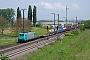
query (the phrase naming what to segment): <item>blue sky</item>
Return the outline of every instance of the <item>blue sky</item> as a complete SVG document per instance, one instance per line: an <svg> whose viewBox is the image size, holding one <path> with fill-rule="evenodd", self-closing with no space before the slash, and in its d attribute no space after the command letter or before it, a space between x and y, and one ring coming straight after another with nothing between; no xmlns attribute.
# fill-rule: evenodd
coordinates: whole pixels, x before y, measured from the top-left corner
<svg viewBox="0 0 90 60"><path fill-rule="evenodd" d="M37 9L37 20L53 20L53 15L51 13L61 14L60 15L60 19L64 20L66 19L62 17L65 17L65 12L66 14L65 8L67 5L69 9L67 10L68 14L67 12L68 18L67 16L68 20L75 19L76 15L78 18L78 20L83 19L83 20L90 19L90 0L0 0L1 1L0 4L0 9L7 8L12 8L16 11L18 6L19 7L20 7L21 10L23 8L28 9L28 6L31 5L33 9L33 6L36 5ZM25 13L25 18L27 18L27 11L29 10L26 10ZM57 20L57 16L56 14L56 18Z"/></svg>

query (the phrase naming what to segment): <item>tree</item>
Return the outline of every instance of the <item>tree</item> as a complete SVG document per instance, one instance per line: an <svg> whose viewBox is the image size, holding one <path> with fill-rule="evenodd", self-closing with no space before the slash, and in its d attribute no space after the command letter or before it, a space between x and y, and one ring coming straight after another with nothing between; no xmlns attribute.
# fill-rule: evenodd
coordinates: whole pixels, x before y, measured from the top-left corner
<svg viewBox="0 0 90 60"><path fill-rule="evenodd" d="M31 21L29 20L25 20L25 30L26 32L30 31L31 27L30 29L31 23Z"/></svg>
<svg viewBox="0 0 90 60"><path fill-rule="evenodd" d="M5 18L1 17L0 18L0 27L2 35L3 33L3 32L7 26L8 24L7 20Z"/></svg>
<svg viewBox="0 0 90 60"><path fill-rule="evenodd" d="M34 6L33 11L33 26L35 26L37 21L36 14L37 10L36 12L36 6Z"/></svg>
<svg viewBox="0 0 90 60"><path fill-rule="evenodd" d="M84 22L85 28L89 28L90 30L90 20L88 20Z"/></svg>
<svg viewBox="0 0 90 60"><path fill-rule="evenodd" d="M21 11L18 6L17 11L17 19L20 18L21 18Z"/></svg>
<svg viewBox="0 0 90 60"><path fill-rule="evenodd" d="M38 27L42 27L42 22L37 22L39 23L35 26Z"/></svg>
<svg viewBox="0 0 90 60"><path fill-rule="evenodd" d="M22 31L22 18L18 18L15 22L14 25L14 29L13 30L15 31L12 31L16 33L17 36L18 34L18 33Z"/></svg>
<svg viewBox="0 0 90 60"><path fill-rule="evenodd" d="M8 25L12 25L13 24L15 12L14 9L10 8L6 8L8 9L0 9L0 16L4 18L8 21Z"/></svg>
<svg viewBox="0 0 90 60"><path fill-rule="evenodd" d="M28 12L28 21L29 19L32 23L32 10L31 5L29 5Z"/></svg>
<svg viewBox="0 0 90 60"><path fill-rule="evenodd" d="M85 26L81 24L80 27L81 32L85 30Z"/></svg>

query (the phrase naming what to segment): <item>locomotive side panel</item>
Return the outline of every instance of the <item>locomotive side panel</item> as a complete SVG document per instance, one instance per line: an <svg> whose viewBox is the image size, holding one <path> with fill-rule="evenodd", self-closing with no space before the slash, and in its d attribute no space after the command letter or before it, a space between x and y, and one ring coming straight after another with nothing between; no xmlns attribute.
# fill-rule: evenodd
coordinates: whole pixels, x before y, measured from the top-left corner
<svg viewBox="0 0 90 60"><path fill-rule="evenodd" d="M33 39L34 37L34 32L28 32L27 35L27 40Z"/></svg>

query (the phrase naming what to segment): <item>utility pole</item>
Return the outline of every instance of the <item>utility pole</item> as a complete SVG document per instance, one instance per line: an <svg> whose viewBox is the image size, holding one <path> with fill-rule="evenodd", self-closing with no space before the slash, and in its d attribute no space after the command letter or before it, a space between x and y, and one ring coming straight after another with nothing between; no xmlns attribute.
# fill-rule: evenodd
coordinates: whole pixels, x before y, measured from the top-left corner
<svg viewBox="0 0 90 60"><path fill-rule="evenodd" d="M58 32L59 28L59 13L58 15L58 21L57 32L58 34L57 39L61 38L59 36L59 30Z"/></svg>
<svg viewBox="0 0 90 60"><path fill-rule="evenodd" d="M76 25L77 23L77 15L76 17Z"/></svg>
<svg viewBox="0 0 90 60"><path fill-rule="evenodd" d="M67 24L67 9L70 9L68 8L67 7L66 5L66 26Z"/></svg>
<svg viewBox="0 0 90 60"><path fill-rule="evenodd" d="M52 13L50 14L54 14L54 27L55 25L55 13Z"/></svg>
<svg viewBox="0 0 90 60"><path fill-rule="evenodd" d="M78 24L77 21L77 15L76 18L76 27L77 25L76 29L78 27L77 24Z"/></svg>
<svg viewBox="0 0 90 60"><path fill-rule="evenodd" d="M27 10L25 9L21 9L23 12L23 33L24 31L24 10Z"/></svg>
<svg viewBox="0 0 90 60"><path fill-rule="evenodd" d="M58 27L59 25L59 13L58 15Z"/></svg>

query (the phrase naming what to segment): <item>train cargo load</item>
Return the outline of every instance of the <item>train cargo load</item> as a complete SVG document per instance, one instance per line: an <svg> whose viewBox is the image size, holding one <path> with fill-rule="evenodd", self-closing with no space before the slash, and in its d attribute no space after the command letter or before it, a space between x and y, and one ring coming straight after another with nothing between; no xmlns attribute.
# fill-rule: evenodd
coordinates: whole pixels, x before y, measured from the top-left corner
<svg viewBox="0 0 90 60"><path fill-rule="evenodd" d="M66 31L67 31L71 30L71 26L64 26L66 27Z"/></svg>

